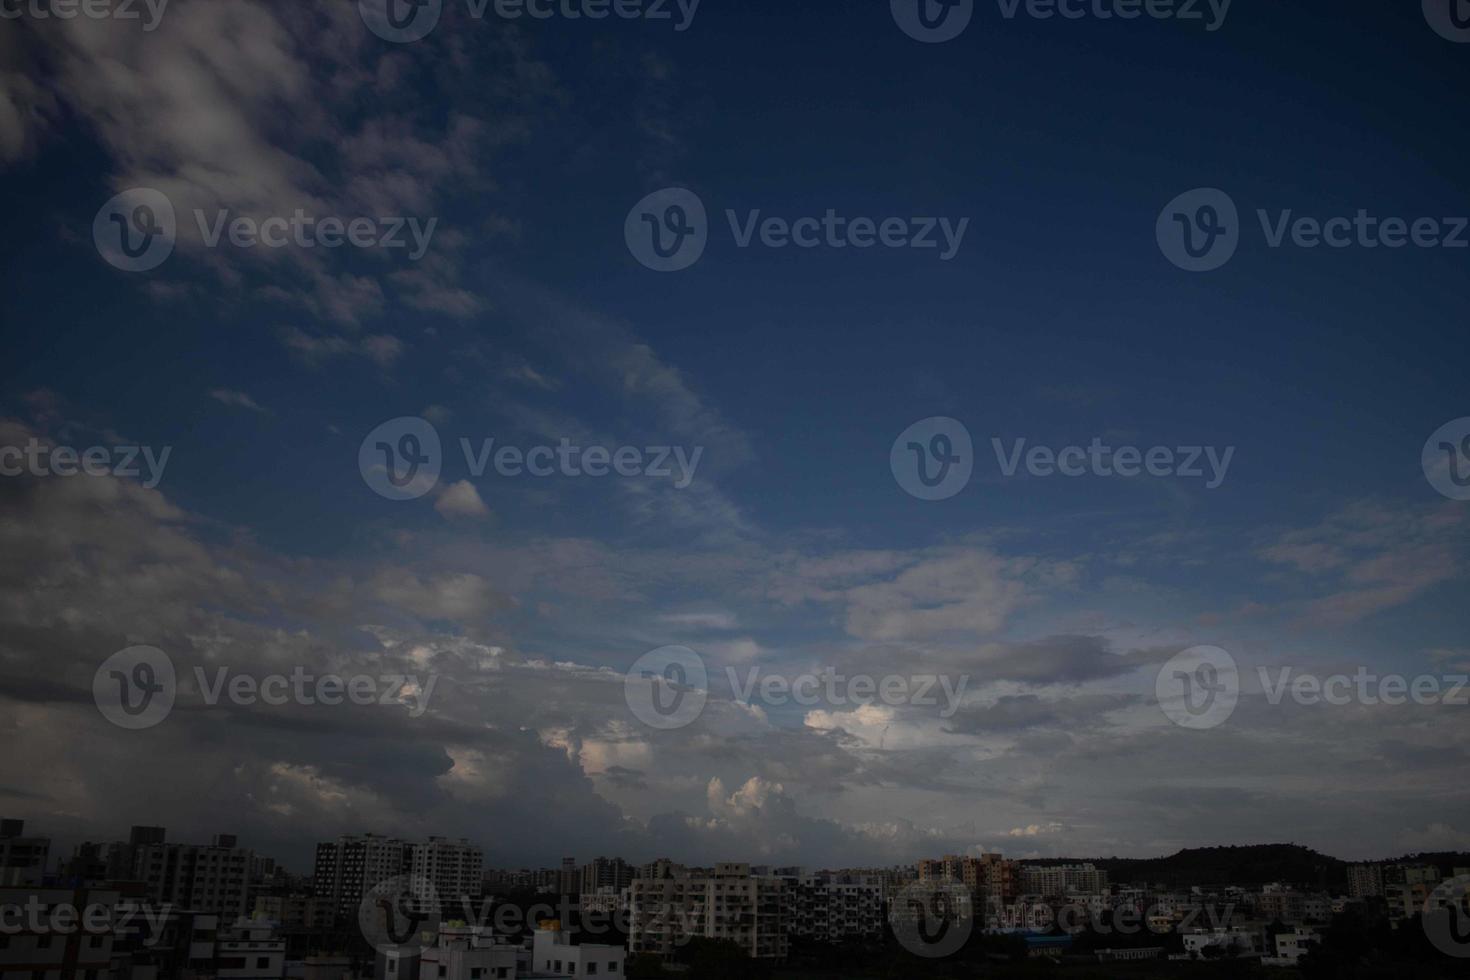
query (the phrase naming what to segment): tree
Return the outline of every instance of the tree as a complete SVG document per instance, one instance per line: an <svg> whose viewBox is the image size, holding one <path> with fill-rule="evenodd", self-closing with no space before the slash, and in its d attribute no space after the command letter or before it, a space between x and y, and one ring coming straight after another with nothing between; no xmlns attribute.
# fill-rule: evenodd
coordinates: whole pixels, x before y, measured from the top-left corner
<svg viewBox="0 0 1470 980"><path fill-rule="evenodd" d="M653 954L645 953L637 953L627 960L625 965L626 975L630 980L655 980L664 976L664 972L659 957Z"/></svg>

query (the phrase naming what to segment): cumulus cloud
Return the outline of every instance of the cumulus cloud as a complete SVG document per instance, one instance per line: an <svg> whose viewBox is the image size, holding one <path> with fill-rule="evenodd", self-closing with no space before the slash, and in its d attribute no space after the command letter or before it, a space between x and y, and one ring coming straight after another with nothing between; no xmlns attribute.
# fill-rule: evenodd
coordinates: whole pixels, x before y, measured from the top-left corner
<svg viewBox="0 0 1470 980"><path fill-rule="evenodd" d="M443 488L437 496L434 506L436 511L447 518L483 518L489 516L490 512L475 486L466 480L461 480Z"/></svg>

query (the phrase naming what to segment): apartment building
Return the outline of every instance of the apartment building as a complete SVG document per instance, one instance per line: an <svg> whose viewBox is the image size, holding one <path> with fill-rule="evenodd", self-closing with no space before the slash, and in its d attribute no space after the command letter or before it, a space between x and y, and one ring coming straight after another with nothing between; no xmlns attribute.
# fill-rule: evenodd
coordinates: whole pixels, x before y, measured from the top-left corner
<svg viewBox="0 0 1470 980"><path fill-rule="evenodd" d="M63 976L77 980L109 980L114 938L112 922L119 893L108 890L67 889L16 886L0 888L0 908L8 913L0 934L0 978L59 978ZM68 915L69 926L58 928L58 915Z"/></svg>
<svg viewBox="0 0 1470 980"><path fill-rule="evenodd" d="M286 942L276 935L274 924L265 921L242 919L230 927L220 931L217 936L212 976L220 980L277 980L285 976Z"/></svg>
<svg viewBox="0 0 1470 980"><path fill-rule="evenodd" d="M317 845L314 868L314 889L317 896L331 899L336 920L340 923L356 921L360 902L366 892L380 883L396 876L409 873L412 865L412 846L398 839L366 834L362 835L343 835L334 842L322 842Z"/></svg>
<svg viewBox="0 0 1470 980"><path fill-rule="evenodd" d="M1349 897L1356 899L1383 896L1385 884L1382 865L1373 863L1350 865L1347 871Z"/></svg>
<svg viewBox="0 0 1470 980"><path fill-rule="evenodd" d="M640 867L635 877L656 880L688 876L688 870L685 866L672 861L666 858L661 858Z"/></svg>
<svg viewBox="0 0 1470 980"><path fill-rule="evenodd" d="M1410 886L1424 884L1433 885L1439 882L1441 877L1438 867L1431 865L1419 865L1403 863L1384 866L1383 879L1385 887L1389 885L1406 885Z"/></svg>
<svg viewBox="0 0 1470 980"><path fill-rule="evenodd" d="M1413 884L1399 883L1385 885L1385 897L1390 922L1395 925L1422 913L1425 906L1435 887L1434 883L1418 882Z"/></svg>
<svg viewBox="0 0 1470 980"><path fill-rule="evenodd" d="M628 887L617 889L607 886L602 886L593 891L589 891L584 888L579 898L579 905L583 915L601 917L607 919L627 910L628 904Z"/></svg>
<svg viewBox="0 0 1470 980"><path fill-rule="evenodd" d="M410 875L414 894L422 896L435 896L442 907L457 906L465 899L477 899L481 893L483 878L483 853L481 848L464 839L452 840L440 837L430 837L427 842L410 846Z"/></svg>
<svg viewBox="0 0 1470 980"><path fill-rule="evenodd" d="M1301 923L1306 919L1305 895L1286 885L1279 883L1265 885L1257 900L1258 914L1268 922L1279 921L1285 924Z"/></svg>
<svg viewBox="0 0 1470 980"><path fill-rule="evenodd" d="M215 836L209 845L157 843L134 846L134 878L145 883L149 899L153 904L218 914L230 920L244 916L247 911L247 896L253 851L239 847L234 835L223 834Z"/></svg>
<svg viewBox="0 0 1470 980"><path fill-rule="evenodd" d="M635 880L630 888L629 947L634 953L645 952L668 956L689 937L731 940L754 958L785 958L789 948L785 910L785 882L779 877L753 877L747 864L721 863L707 876Z"/></svg>
<svg viewBox="0 0 1470 980"><path fill-rule="evenodd" d="M257 895L252 910L253 916L276 921L286 930L323 931L331 928L335 919L335 909L330 898L315 896L300 892L293 892L283 895Z"/></svg>
<svg viewBox="0 0 1470 980"><path fill-rule="evenodd" d="M565 896L575 895L579 893L581 881L579 869L575 858L568 857L563 859L558 881L558 893Z"/></svg>
<svg viewBox="0 0 1470 980"><path fill-rule="evenodd" d="M992 905L1013 900L1020 893L1022 869L1018 862L1005 859L1000 853L990 852L976 857L951 855L931 860L921 860L916 867L917 879L922 882L953 882L965 884L980 905ZM891 894L897 891L896 883L890 880L888 890Z"/></svg>
<svg viewBox="0 0 1470 980"><path fill-rule="evenodd" d="M635 876L635 869L620 858L607 858L599 857L582 867L581 872L580 893L584 896L597 893L602 889L607 888L619 891L628 887Z"/></svg>
<svg viewBox="0 0 1470 980"><path fill-rule="evenodd" d="M783 897L784 916L789 934L814 941L835 943L853 939L880 938L884 931L884 886L881 878L838 872L807 873L797 869L777 869L777 875L785 884Z"/></svg>
<svg viewBox="0 0 1470 980"><path fill-rule="evenodd" d="M1056 896L1101 894L1110 891L1108 872L1097 869L1092 863L1059 865L1022 865L1020 872L1020 892L1027 895Z"/></svg>

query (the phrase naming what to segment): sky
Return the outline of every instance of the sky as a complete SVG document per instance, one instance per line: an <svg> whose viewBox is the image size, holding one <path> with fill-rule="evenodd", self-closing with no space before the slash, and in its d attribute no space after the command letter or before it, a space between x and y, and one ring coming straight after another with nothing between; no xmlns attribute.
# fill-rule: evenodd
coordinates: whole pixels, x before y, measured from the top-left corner
<svg viewBox="0 0 1470 980"><path fill-rule="evenodd" d="M1418 4L1197 4L1202 19L1100 17L975 0L957 37L924 39L904 1L796 5L755 0L618 6L644 16L505 16L521 7L445 0L425 37L393 37L378 1L183 0L67 19L30 0L0 22L0 195L7 218L0 311L0 447L101 448L119 468L67 476L63 464L0 474L0 811L70 844L161 823L177 841L227 833L304 871L314 842L353 832L471 837L492 866L554 865L565 855L860 867L996 849L1010 856L1153 856L1188 846L1295 841L1347 859L1470 847L1465 702L1312 704L1270 695L1278 673L1453 678L1470 672L1470 505L1446 468L1468 466L1470 425L1465 382L1465 157L1470 48L1433 0ZM224 675L414 676L387 704L251 703L210 692ZM160 650L178 676L167 718L129 730L102 709L110 656L140 645ZM1228 652L1239 699L1211 726L1175 723L1160 690L1173 656L1204 646ZM698 718L660 729L634 708L644 654L674 645L692 650L708 674ZM938 702L739 696L747 680L822 674L936 680ZM1434 218L1443 247L1310 246L1299 217L1322 223L1364 210L1376 220ZM1093 444L1169 450L1169 474L1049 473L1015 454ZM627 447L632 475L476 465L489 448ZM363 245L238 244L299 212L312 224L365 218ZM1202 235L1223 197L1230 254L1195 272L1168 235L1182 219ZM132 260L116 242L172 212L165 250ZM936 500L906 461L936 465L958 445L965 460ZM386 480L387 460L424 452L430 431L441 447L402 490ZM667 271L648 235L688 228ZM817 226L835 218L802 248L766 219ZM903 242L929 236L935 248L871 241L888 218Z"/></svg>

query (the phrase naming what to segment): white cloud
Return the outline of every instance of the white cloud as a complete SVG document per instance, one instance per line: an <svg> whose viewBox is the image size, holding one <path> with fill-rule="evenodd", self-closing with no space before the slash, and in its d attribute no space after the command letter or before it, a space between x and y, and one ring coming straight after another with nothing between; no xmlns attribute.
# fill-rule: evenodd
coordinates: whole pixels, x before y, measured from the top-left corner
<svg viewBox="0 0 1470 980"><path fill-rule="evenodd" d="M483 518L489 516L490 510L484 502L475 486L465 479L444 487L438 494L434 504L434 509L446 518Z"/></svg>

